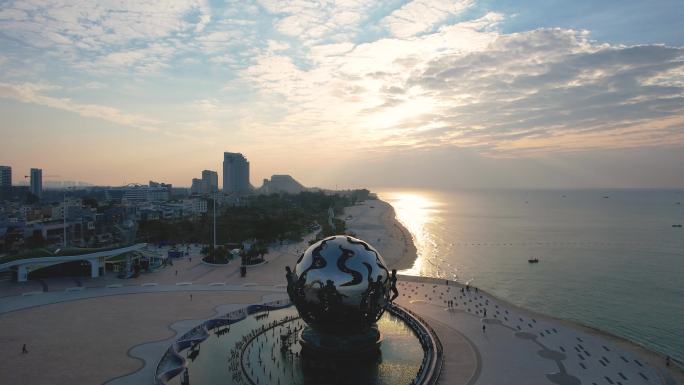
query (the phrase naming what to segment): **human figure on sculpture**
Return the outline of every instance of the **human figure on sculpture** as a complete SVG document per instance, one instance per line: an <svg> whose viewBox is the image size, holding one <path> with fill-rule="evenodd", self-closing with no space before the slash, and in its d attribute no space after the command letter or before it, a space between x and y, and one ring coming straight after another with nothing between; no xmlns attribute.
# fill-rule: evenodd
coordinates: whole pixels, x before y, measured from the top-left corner
<svg viewBox="0 0 684 385"><path fill-rule="evenodd" d="M379 311L381 306L384 306L381 302L382 298L386 296L385 287L382 281L382 275L378 275L376 280L374 284L372 284L373 287L371 293L371 304L370 308L373 314L377 314L375 321L377 321L381 315Z"/></svg>
<svg viewBox="0 0 684 385"><path fill-rule="evenodd" d="M372 306L372 292L375 285L373 281L373 278L370 274L368 277L368 286L362 297L360 305L361 310L366 314L370 313Z"/></svg>
<svg viewBox="0 0 684 385"><path fill-rule="evenodd" d="M391 273L390 280L390 286L392 293L392 295L389 300L391 302L399 296L398 290L396 284L397 286L397 279L396 274L397 270L393 268Z"/></svg>
<svg viewBox="0 0 684 385"><path fill-rule="evenodd" d="M321 291L323 298L324 309L328 312L331 308L339 312L341 310L339 305L341 305L342 301L343 294L339 293L332 280L327 280L325 285Z"/></svg>
<svg viewBox="0 0 684 385"><path fill-rule="evenodd" d="M295 280L294 279L294 274L289 266L286 266L285 269L286 269L287 291L289 297L292 302L295 302L294 293Z"/></svg>

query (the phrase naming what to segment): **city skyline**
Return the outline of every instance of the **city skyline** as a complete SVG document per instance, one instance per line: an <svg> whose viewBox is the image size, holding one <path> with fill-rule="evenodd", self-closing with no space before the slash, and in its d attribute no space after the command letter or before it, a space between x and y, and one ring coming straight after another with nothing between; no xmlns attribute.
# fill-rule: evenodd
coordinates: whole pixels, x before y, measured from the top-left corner
<svg viewBox="0 0 684 385"><path fill-rule="evenodd" d="M252 1L219 5L199 0L145 3L37 2L14 0L0 4L0 110L2 114L0 162L21 171L36 167L67 180L80 180L99 185L118 185L155 179L186 186L200 169L218 170L221 152L229 148L250 158L252 185L273 174L292 174L306 186L545 187L684 187L680 169L684 168L684 38L679 27L684 11L677 1L568 2L465 0L454 1L350 2Z"/></svg>

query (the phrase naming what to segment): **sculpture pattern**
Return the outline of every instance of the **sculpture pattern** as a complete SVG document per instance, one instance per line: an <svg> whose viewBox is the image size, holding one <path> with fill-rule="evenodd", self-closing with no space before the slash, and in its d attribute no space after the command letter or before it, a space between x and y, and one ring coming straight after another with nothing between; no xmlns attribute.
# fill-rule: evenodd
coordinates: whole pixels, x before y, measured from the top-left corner
<svg viewBox="0 0 684 385"><path fill-rule="evenodd" d="M398 294L396 287L396 270L389 272L379 252L365 242L350 236L334 236L322 240L311 246L299 257L294 271L286 266L287 291L290 298L304 320L314 329L328 333L339 334L352 334L366 331L377 322L390 302L394 300Z"/></svg>

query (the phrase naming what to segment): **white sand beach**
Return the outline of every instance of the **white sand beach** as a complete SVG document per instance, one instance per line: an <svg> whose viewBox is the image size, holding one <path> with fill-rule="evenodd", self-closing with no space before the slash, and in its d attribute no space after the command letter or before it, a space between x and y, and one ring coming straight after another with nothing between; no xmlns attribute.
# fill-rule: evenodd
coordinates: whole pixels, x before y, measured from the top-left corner
<svg viewBox="0 0 684 385"><path fill-rule="evenodd" d="M347 207L344 214L346 222L347 231L372 244L380 253L391 268L401 270L410 268L415 260L417 251L409 231L396 219L394 209L389 203L376 199L366 201L358 205Z"/></svg>

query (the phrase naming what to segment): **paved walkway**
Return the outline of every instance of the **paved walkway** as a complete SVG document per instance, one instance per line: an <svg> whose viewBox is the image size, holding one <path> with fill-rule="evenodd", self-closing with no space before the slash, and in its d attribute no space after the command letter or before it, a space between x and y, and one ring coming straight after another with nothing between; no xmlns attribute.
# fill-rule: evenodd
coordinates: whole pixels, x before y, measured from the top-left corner
<svg viewBox="0 0 684 385"><path fill-rule="evenodd" d="M476 384L525 384L592 385L663 384L666 380L658 370L627 351L615 346L606 340L544 319L531 317L516 310L482 292L476 293L474 289L461 294L461 286L402 281L399 285L401 295L397 302L409 307L423 316L467 337L474 346L480 361L480 371L469 383ZM441 338L450 331L443 329L438 334ZM454 301L454 308L447 307L449 299ZM450 383L448 377L440 383Z"/></svg>
<svg viewBox="0 0 684 385"><path fill-rule="evenodd" d="M263 301L275 295L281 297L285 294L284 281L285 265L294 265L299 251L304 249L308 238L301 243L281 246L267 255L269 263L249 269L246 277L240 277L238 261L219 267L202 264L198 247L191 250L192 257L174 260L174 265L141 276L136 279L121 280L112 275L96 278L57 278L23 284L2 283L0 290L0 385L100 384L135 372L131 383L147 384L151 378L149 374L174 337L218 313L217 307L230 308ZM27 344L29 354L21 354L22 344ZM159 340L166 342L152 345L147 343Z"/></svg>
<svg viewBox="0 0 684 385"><path fill-rule="evenodd" d="M172 338L176 333L169 327L172 323L183 320L189 325L194 325L214 315L216 307L228 303L241 305L262 301L262 292L196 292L191 301L187 292L144 293L82 299L36 307L0 315L0 385L45 385L100 384L115 377L134 372L144 366L140 359L129 356L129 350L142 343ZM22 344L27 344L29 354L21 354ZM158 351L154 351L158 358L151 358L152 367L161 356ZM139 384L149 384L150 376Z"/></svg>

